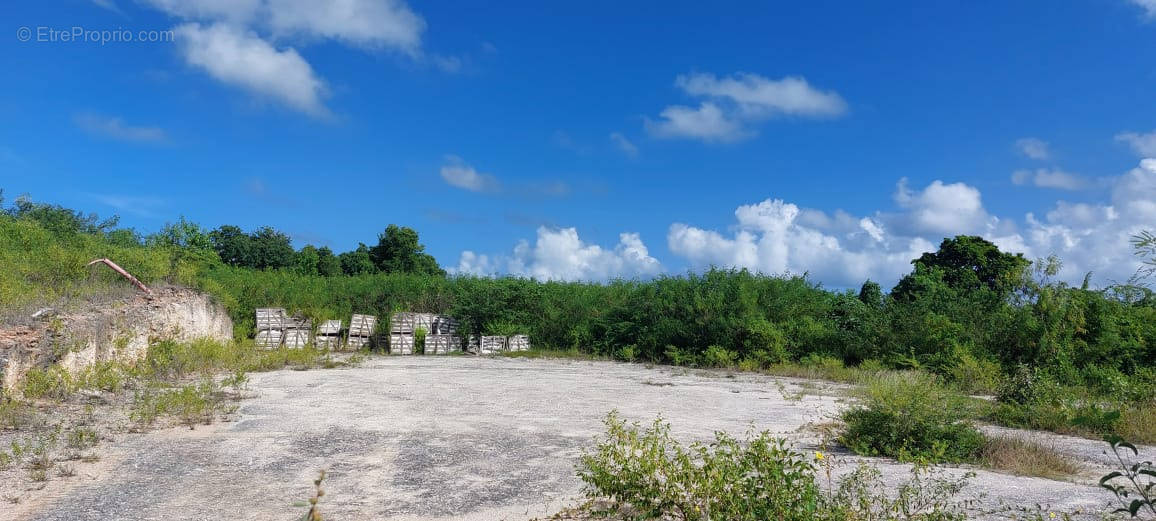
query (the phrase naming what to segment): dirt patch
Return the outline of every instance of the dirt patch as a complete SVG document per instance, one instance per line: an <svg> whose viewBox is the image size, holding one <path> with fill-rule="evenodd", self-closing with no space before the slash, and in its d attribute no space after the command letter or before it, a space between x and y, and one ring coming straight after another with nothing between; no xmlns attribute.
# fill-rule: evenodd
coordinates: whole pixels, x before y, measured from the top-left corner
<svg viewBox="0 0 1156 521"><path fill-rule="evenodd" d="M581 501L581 486L573 467L582 451L602 430L601 419L614 408L625 418L646 422L661 414L681 440L708 440L717 429L740 435L749 429L777 432L804 452L819 449L821 429L808 428L831 420L844 405L838 390L800 380L754 375L691 371L620 363L461 357L373 357L360 367L309 371L279 371L254 375L250 387L256 397L242 402L235 423L123 436L107 445L109 470L68 484L45 499L16 506L16 519L59 520L151 519L293 519L306 510L293 504L309 498L318 469L328 469L322 506L327 519L466 520L525 519L546 516ZM1077 447L1069 456L1085 465L1089 473L1075 482L1013 476L964 467L949 469L950 473L978 472L965 492L989 507L1042 504L1063 510L1103 511L1109 498L1093 484L1095 472L1107 468L1091 441L1063 438L1056 448ZM907 478L910 467L888 460L874 460L889 481ZM863 459L837 452L837 476Z"/></svg>

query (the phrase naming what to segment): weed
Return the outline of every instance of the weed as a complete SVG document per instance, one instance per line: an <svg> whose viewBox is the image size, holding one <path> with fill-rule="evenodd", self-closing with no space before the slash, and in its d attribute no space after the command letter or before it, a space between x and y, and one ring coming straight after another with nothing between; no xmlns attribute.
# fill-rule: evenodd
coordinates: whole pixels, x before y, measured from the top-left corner
<svg viewBox="0 0 1156 521"><path fill-rule="evenodd" d="M57 476L66 478L67 477L72 477L76 475L75 467L66 464L62 464L57 466Z"/></svg>
<svg viewBox="0 0 1156 521"><path fill-rule="evenodd" d="M68 432L66 439L66 447L73 450L80 451L96 446L99 442L99 438L95 430L88 428L79 428Z"/></svg>
<svg viewBox="0 0 1156 521"><path fill-rule="evenodd" d="M1007 472L1017 475L1040 477L1051 479L1063 479L1079 473L1082 469L1078 464L1065 457L1054 449L1020 437L1008 436L987 438L980 457L980 464L984 467Z"/></svg>
<svg viewBox="0 0 1156 521"><path fill-rule="evenodd" d="M73 379L62 367L56 366L45 368L35 368L28 371L25 376L23 383L22 391L25 397L33 399L46 399L60 401L67 399L75 389Z"/></svg>
<svg viewBox="0 0 1156 521"><path fill-rule="evenodd" d="M193 429L197 423L210 423L214 414L219 410L221 404L212 380L206 380L196 384L185 385L173 389L147 390L136 394L130 415L131 419L143 425L151 425L159 418L167 416L175 417L180 423Z"/></svg>
<svg viewBox="0 0 1156 521"><path fill-rule="evenodd" d="M1138 456L1138 451L1135 446L1118 437L1111 436L1106 438L1119 465L1119 469L1104 476L1099 480L1099 485L1113 493L1121 506L1115 513L1127 513L1133 518L1156 519L1156 468L1151 461L1136 462L1126 461L1120 449L1131 450L1133 457Z"/></svg>

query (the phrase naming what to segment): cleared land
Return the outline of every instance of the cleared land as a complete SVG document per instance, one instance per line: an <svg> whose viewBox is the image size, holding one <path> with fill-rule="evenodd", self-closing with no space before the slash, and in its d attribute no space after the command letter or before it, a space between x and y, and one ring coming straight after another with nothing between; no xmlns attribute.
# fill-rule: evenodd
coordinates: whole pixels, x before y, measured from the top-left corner
<svg viewBox="0 0 1156 521"><path fill-rule="evenodd" d="M318 469L328 469L322 506L327 519L471 520L524 519L550 514L576 502L582 489L573 469L579 455L602 430L601 420L614 408L626 418L648 422L660 413L681 439L708 439L716 429L739 435L751 428L781 433L803 451L816 450L821 438L810 425L829 421L845 403L844 387L833 384L767 376L602 362L461 357L373 357L357 368L301 371L285 370L251 375L252 398L241 402L236 422L122 435L101 446L101 461L85 467L75 478L52 480L42 492L5 509L18 519L65 520L291 519L301 516ZM1004 502L1015 505L1051 505L1062 510L1102 511L1110 498L1091 483L1106 469L1105 444L1093 441L1000 429L1004 433L1045 441L1082 465L1086 471L1068 481L1018 477L980 470L966 491L993 508ZM890 480L906 478L910 466L875 460ZM837 452L843 470L861 459Z"/></svg>

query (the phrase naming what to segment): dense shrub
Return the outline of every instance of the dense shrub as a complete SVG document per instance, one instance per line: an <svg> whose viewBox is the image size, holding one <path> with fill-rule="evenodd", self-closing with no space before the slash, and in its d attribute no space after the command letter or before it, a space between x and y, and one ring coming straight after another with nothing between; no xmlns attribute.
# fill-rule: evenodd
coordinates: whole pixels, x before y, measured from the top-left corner
<svg viewBox="0 0 1156 521"><path fill-rule="evenodd" d="M870 456L889 456L900 460L930 463L975 461L984 445L984 437L964 419L970 416L965 402L932 377L917 373L899 374L893 373L880 375L866 387L861 404L847 410L842 416L845 426L840 441L857 453Z"/></svg>
<svg viewBox="0 0 1156 521"><path fill-rule="evenodd" d="M916 467L910 480L900 483L884 483L877 468L862 465L835 484L829 482L826 494L815 478L823 455L808 457L789 448L783 440L773 438L765 431L742 440L717 432L713 443L682 445L670 435L670 426L657 418L649 427L626 423L613 412L605 421L607 432L579 463L579 477L585 482L589 498L610 501L614 510L625 518L642 519L757 521L769 520L890 521L950 521L966 519L966 502L955 501L970 475L957 479L944 478L925 468Z"/></svg>

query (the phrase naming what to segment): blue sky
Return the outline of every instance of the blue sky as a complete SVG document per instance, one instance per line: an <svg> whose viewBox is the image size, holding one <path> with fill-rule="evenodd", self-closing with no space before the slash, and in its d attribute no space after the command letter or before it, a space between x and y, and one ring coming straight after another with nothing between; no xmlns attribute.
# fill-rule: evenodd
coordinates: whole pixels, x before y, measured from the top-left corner
<svg viewBox="0 0 1156 521"><path fill-rule="evenodd" d="M0 184L9 200L19 194L103 214L120 214L123 223L150 232L181 214L204 225L275 226L304 243L349 250L392 223L414 226L438 261L451 270L568 279L648 276L718 264L776 273L805 271L831 287L855 286L867 276L889 284L908 268L910 259L956 233L976 233L1035 258L1055 253L1065 260L1064 277L1075 281L1091 270L1100 284L1125 279L1136 269L1126 239L1139 228L1156 228L1156 161L1156 106L1156 2L1120 0L1052 2L724 3L622 2L463 4L389 0L77 0L54 2L7 2L0 8L9 36L0 40L7 81L0 88ZM69 42L51 33L86 31Z"/></svg>

